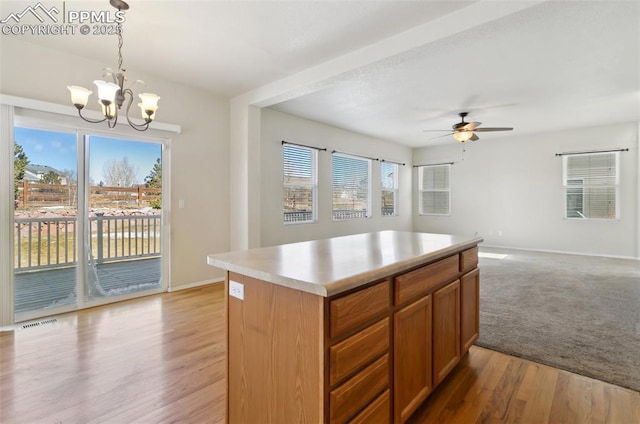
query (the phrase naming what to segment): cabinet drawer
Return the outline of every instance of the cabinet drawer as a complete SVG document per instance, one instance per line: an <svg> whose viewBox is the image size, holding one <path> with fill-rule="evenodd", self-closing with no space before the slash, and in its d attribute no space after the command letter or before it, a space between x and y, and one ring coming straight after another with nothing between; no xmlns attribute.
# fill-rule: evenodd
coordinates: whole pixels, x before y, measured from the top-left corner
<svg viewBox="0 0 640 424"><path fill-rule="evenodd" d="M389 310L389 299L390 281L386 280L382 282L370 287L331 301L330 304L330 334L331 338L336 338L342 336L376 318L385 315Z"/></svg>
<svg viewBox="0 0 640 424"><path fill-rule="evenodd" d="M330 423L343 423L356 415L357 411L361 410L364 406L368 404L389 386L389 375L388 354L386 354L342 385L330 393Z"/></svg>
<svg viewBox="0 0 640 424"><path fill-rule="evenodd" d="M388 424L390 421L390 392L387 390L375 400L364 410L348 423L350 424Z"/></svg>
<svg viewBox="0 0 640 424"><path fill-rule="evenodd" d="M454 278L458 275L459 269L459 262L460 260L458 255L454 255L436 262L401 275L396 277L395 282L395 303L399 304L416 297L427 292L434 287Z"/></svg>
<svg viewBox="0 0 640 424"><path fill-rule="evenodd" d="M330 386L336 384L347 376L387 351L389 347L389 318L386 318L362 331L335 345L330 348Z"/></svg>
<svg viewBox="0 0 640 424"><path fill-rule="evenodd" d="M478 246L464 251L460 253L460 272L467 272L477 267L478 263Z"/></svg>

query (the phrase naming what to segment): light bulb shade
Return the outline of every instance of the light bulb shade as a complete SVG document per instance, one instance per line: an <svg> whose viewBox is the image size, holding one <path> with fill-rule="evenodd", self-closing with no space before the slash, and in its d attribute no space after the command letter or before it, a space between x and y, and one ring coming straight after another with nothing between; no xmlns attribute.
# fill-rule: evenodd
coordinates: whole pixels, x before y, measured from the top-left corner
<svg viewBox="0 0 640 424"><path fill-rule="evenodd" d="M71 94L71 100L74 105L79 105L82 107L86 106L88 101L88 97L92 94L92 91L80 86L67 86Z"/></svg>
<svg viewBox="0 0 640 424"><path fill-rule="evenodd" d="M103 105L105 104L100 103L103 115L108 119L110 120L114 118L116 113L116 104L112 103L107 106Z"/></svg>
<svg viewBox="0 0 640 424"><path fill-rule="evenodd" d="M154 112L149 116L142 103L138 103L139 108L140 106L142 118L146 120L148 119L153 120L155 119L155 112Z"/></svg>
<svg viewBox="0 0 640 424"><path fill-rule="evenodd" d="M473 137L473 132L471 131L459 131L453 133L453 137L456 141L464 143Z"/></svg>
<svg viewBox="0 0 640 424"><path fill-rule="evenodd" d="M94 83L98 89L98 93L99 101L102 103L108 102L107 104L113 103L115 101L117 92L121 88L116 84L100 80L95 80Z"/></svg>
<svg viewBox="0 0 640 424"><path fill-rule="evenodd" d="M152 120L158 108L157 104L160 98L160 97L152 93L140 93L139 97L141 101L141 107L143 118L147 118L151 114Z"/></svg>

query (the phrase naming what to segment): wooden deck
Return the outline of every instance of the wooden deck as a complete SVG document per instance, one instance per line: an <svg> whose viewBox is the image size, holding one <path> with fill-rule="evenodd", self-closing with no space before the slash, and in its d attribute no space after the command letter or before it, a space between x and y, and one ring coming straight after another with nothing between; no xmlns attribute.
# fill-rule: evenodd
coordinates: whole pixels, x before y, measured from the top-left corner
<svg viewBox="0 0 640 424"><path fill-rule="evenodd" d="M57 269L48 269L15 274L15 309L16 313L75 303L76 299L75 287L77 267ZM128 293L159 287L161 275L161 263L160 258L145 259L117 262L98 265L90 272L88 292L92 298ZM95 284L96 279L100 284Z"/></svg>

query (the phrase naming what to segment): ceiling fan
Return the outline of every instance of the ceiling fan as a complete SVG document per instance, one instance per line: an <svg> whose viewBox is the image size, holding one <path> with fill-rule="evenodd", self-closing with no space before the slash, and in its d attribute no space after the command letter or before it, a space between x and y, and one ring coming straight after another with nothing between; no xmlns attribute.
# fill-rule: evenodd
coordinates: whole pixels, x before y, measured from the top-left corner
<svg viewBox="0 0 640 424"><path fill-rule="evenodd" d="M487 127L479 128L481 124L480 122L465 122L465 118L468 114L468 112L462 112L458 114L461 118L461 122L453 124L451 132L434 138L444 137L442 136L452 135L455 140L463 143L470 140L474 141L480 138L474 133L478 132L509 131L514 129L511 127ZM424 130L425 132L434 131L449 131L451 130Z"/></svg>

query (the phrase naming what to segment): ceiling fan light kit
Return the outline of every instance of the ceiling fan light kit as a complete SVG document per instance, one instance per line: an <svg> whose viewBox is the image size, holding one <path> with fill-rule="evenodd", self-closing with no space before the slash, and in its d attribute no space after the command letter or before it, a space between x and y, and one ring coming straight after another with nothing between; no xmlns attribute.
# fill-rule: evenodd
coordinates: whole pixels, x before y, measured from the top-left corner
<svg viewBox="0 0 640 424"><path fill-rule="evenodd" d="M470 140L473 136L473 132L471 131L458 131L453 133L453 138L457 141L463 143Z"/></svg>
<svg viewBox="0 0 640 424"><path fill-rule="evenodd" d="M122 64L122 47L123 43L122 32L122 22L117 22L118 46L118 70L114 72L111 68L105 68L103 77L111 77L112 81L97 80L93 81L98 90L98 99L104 118L95 120L82 116L82 111L87 104L92 91L83 87L72 85L67 87L71 94L71 101L77 109L80 117L84 120L91 123L98 123L106 121L109 128L114 128L117 124L119 112L128 96L125 115L127 121L132 128L139 131L145 131L149 128L149 124L154 120L160 97L152 93L142 93L138 95L142 102L138 103L144 123L140 124L133 122L128 115L135 97L131 88L124 88L124 84L127 79ZM129 6L124 0L110 0L111 5L119 11L129 10ZM136 80L132 86L139 82L144 85L144 81Z"/></svg>
<svg viewBox="0 0 640 424"><path fill-rule="evenodd" d="M466 122L464 117L468 116L468 112L462 112L458 114L461 119L461 122L454 124L450 133L444 135L451 135L457 141L463 143L470 141L474 141L479 139L476 132L508 131L514 130L512 127L491 127L479 128L481 124L480 122ZM450 131L448 130L424 130L427 131ZM442 137L440 136L435 138Z"/></svg>

